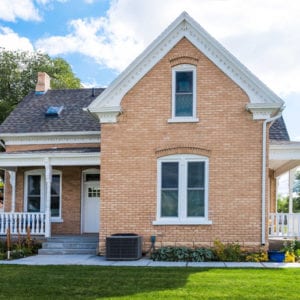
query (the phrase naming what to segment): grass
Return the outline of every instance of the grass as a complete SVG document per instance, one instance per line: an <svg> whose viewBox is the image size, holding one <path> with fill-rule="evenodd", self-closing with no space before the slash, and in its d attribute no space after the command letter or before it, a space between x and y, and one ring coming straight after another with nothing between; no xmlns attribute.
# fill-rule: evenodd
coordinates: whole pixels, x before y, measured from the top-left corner
<svg viewBox="0 0 300 300"><path fill-rule="evenodd" d="M125 267L74 266L38 266L0 265L0 299L115 299L219 299L297 299L300 291L299 287L300 269L213 269L191 268L159 268Z"/></svg>

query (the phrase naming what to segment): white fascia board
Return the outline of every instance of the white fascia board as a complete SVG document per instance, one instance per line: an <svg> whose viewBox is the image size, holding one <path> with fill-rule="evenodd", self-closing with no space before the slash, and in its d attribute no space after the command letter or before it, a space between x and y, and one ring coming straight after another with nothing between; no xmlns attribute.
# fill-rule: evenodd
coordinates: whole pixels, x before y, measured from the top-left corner
<svg viewBox="0 0 300 300"><path fill-rule="evenodd" d="M84 132L57 132L35 133L19 133L9 134L11 133L0 134L0 138L4 140L6 145L29 145L36 144L34 145L49 144L72 144L77 143L75 144L90 143L100 143L100 138L101 134L100 131L88 131Z"/></svg>
<svg viewBox="0 0 300 300"><path fill-rule="evenodd" d="M100 135L100 130L98 131L94 131L70 132L40 132L14 133L4 133L0 134L0 137L30 137L28 136L32 137L57 136L77 136L96 135Z"/></svg>
<svg viewBox="0 0 300 300"><path fill-rule="evenodd" d="M274 103L281 107L285 104L281 99L254 75L217 41L211 36L195 21L185 12L184 12L139 56L113 81L111 85L92 102L88 108L93 114L101 111L106 107L116 107L120 106L123 97L150 69L174 47L181 39L185 37L192 43L230 78L243 89L248 96L251 103Z"/></svg>
<svg viewBox="0 0 300 300"><path fill-rule="evenodd" d="M280 144L270 144L269 149L269 159L272 160L300 160L300 141L299 143L295 142L290 142L292 143Z"/></svg>
<svg viewBox="0 0 300 300"><path fill-rule="evenodd" d="M4 153L0 155L0 168L11 167L37 166L41 166L45 165L45 160L49 159L51 165L60 166L75 166L96 165L100 165L100 152L86 153L46 153L24 153L8 154Z"/></svg>

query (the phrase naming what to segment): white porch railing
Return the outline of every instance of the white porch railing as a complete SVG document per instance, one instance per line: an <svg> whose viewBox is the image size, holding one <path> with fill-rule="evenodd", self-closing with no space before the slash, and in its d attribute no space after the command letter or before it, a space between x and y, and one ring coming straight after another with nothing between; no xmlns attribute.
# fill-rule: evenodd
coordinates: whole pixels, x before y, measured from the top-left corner
<svg viewBox="0 0 300 300"><path fill-rule="evenodd" d="M269 216L269 237L300 237L300 214L298 213L293 213L291 214L287 213L270 213Z"/></svg>
<svg viewBox="0 0 300 300"><path fill-rule="evenodd" d="M28 225L29 226L31 235L45 235L46 213L25 213L19 212L21 213L0 213L0 235L7 235L7 229L10 228L10 234L18 234L25 235L27 232Z"/></svg>

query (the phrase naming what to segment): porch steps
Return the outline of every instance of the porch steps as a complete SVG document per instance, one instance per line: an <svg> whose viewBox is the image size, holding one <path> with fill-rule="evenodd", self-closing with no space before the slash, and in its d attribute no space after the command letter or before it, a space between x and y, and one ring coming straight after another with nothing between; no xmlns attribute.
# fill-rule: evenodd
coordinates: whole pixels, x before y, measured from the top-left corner
<svg viewBox="0 0 300 300"><path fill-rule="evenodd" d="M98 235L82 235L78 236L56 236L46 239L46 241L42 243L42 247L37 254L41 255L56 255L89 254L93 255L97 254L98 244Z"/></svg>

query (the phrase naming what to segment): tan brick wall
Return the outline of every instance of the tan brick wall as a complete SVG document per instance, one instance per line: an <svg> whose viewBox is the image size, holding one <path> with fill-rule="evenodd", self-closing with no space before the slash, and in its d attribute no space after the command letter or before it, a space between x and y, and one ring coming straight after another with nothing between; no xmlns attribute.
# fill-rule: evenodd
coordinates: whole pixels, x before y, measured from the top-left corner
<svg viewBox="0 0 300 300"><path fill-rule="evenodd" d="M101 135L102 142L101 159L101 215L100 250L104 250L106 236L119 232L133 232L143 235L146 243L152 234L157 236L157 246L172 244L189 245L212 244L216 238L224 242L236 241L248 246L259 246L261 237L261 161L262 121L252 121L252 115L246 111L245 107L249 100L246 94L208 59L184 38L124 96L121 104L123 111L116 124L103 124ZM175 145L175 153L191 153L191 144L195 144L209 155L209 217L213 225L181 226L155 226L151 224L156 218L156 203L157 159L165 149L167 154L171 145ZM171 116L171 68L178 63L195 63L197 68L197 111L198 123L168 123L167 121Z"/></svg>
<svg viewBox="0 0 300 300"><path fill-rule="evenodd" d="M52 234L81 234L81 206L82 184L81 186L82 172L87 169L96 168L98 166L90 167L78 167L74 166L66 167L57 167L53 166L53 169L58 170L62 172L62 215L63 223L52 223ZM24 212L24 180L25 172L36 169L38 168L18 168L16 178L16 212ZM5 210L10 212L11 206L11 187L9 183L9 179L7 174L5 194Z"/></svg>

